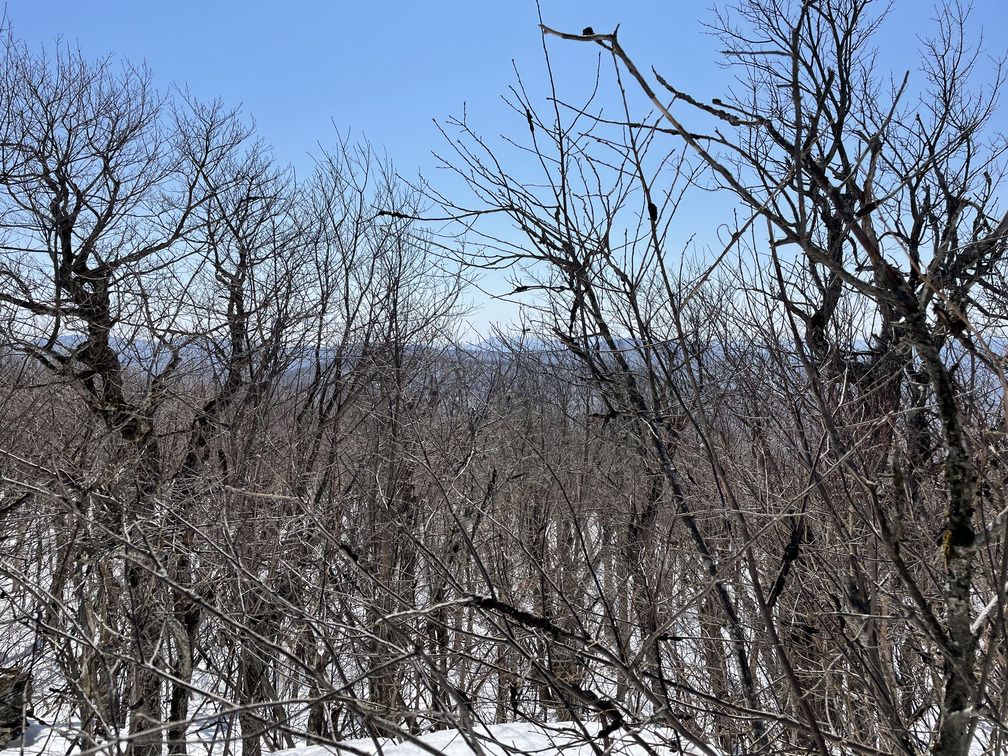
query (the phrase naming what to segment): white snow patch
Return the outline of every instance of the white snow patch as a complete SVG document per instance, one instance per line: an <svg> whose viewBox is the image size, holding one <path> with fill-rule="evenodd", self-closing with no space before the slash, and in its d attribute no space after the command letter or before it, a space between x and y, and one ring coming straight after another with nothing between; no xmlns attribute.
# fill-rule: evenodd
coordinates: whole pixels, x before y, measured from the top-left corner
<svg viewBox="0 0 1008 756"><path fill-rule="evenodd" d="M432 751L450 756L498 756L515 756L519 754L533 754L537 756L590 756L600 751L627 756L646 756L649 750L627 733L615 733L606 738L589 742L581 728L572 723L556 723L548 725L521 723L506 723L478 729L476 734L467 736L455 730L446 730L423 735L416 738L424 744L408 741L360 739L342 742L337 746L312 746L276 752L275 756L331 756L335 753L366 754L370 756L430 756ZM679 752L672 733L655 730L636 733L636 737L660 756L668 756ZM589 731L598 731L598 727L588 725ZM472 747L475 740L479 752Z"/></svg>
<svg viewBox="0 0 1008 756"><path fill-rule="evenodd" d="M415 738L418 742L389 739L360 739L344 741L336 745L318 745L304 746L275 752L272 756L346 756L351 753L360 756L431 756L432 752L452 756L515 756L527 754L538 756L592 756L600 751L621 756L647 756L649 750L634 740L644 741L659 756L671 756L678 753L673 734L658 727L634 734L615 733L607 738L590 741L581 728L572 723L536 724L508 723L479 728L475 735L466 735L456 730L445 730L422 735ZM22 737L6 744L2 750L4 756L20 753L30 756L63 756L81 750L75 745L73 730L41 724L33 721ZM207 743L192 743L190 753L199 754ZM232 753L240 752L240 740L232 743ZM222 751L222 744L217 744L215 751ZM598 732L597 725L589 731Z"/></svg>
<svg viewBox="0 0 1008 756"><path fill-rule="evenodd" d="M21 753L42 756L63 756L73 750L79 750L72 745L74 741L73 730L44 724L29 718L29 725L20 738L15 739L7 743L2 750L4 754L11 753Z"/></svg>

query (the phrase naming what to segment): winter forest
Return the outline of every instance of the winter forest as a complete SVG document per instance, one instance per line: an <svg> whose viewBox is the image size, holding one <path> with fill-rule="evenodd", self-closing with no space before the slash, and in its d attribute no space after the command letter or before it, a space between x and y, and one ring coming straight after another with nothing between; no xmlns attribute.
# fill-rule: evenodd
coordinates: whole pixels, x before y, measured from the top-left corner
<svg viewBox="0 0 1008 756"><path fill-rule="evenodd" d="M908 71L882 68L876 51L887 5L873 0L737 0L709 20L735 84L710 101L688 91L688 79L622 47L618 29L542 29L545 78L555 49L584 51L587 96L534 98L516 78L506 125L444 115L438 155L466 192L400 175L378 145L331 138L306 176L278 163L246 117L224 101L202 101L183 88L157 89L147 68L115 57L93 59L65 44L40 52L3 23L0 64L0 746L31 752L25 726L60 726L61 753L253 755L311 745L362 756L399 742L436 755L438 733L452 731L475 755L515 753L494 735L509 726L563 727L582 753L865 756L1008 755L1008 550L1008 232L1006 119L997 108L1006 71L972 30L967 4L946 0ZM523 309L520 322L475 342L459 337L485 276L503 280ZM698 197L724 201L718 245L700 250L687 243Z"/></svg>

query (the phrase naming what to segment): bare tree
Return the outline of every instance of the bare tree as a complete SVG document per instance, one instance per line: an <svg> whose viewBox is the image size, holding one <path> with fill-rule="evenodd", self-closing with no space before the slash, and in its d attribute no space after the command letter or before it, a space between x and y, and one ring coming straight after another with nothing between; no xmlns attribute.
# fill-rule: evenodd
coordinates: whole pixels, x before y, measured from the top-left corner
<svg viewBox="0 0 1008 756"><path fill-rule="evenodd" d="M497 243L476 264L521 271L515 294L539 294L546 332L578 356L604 402L603 419L630 419L670 502L705 576L676 608L715 628L691 655L705 660L705 685L664 676L677 644L666 646L670 625L647 619L639 654L625 671L641 680L640 658L654 659L644 684L666 722L686 738L692 729L675 711L696 705L698 722L715 712L718 731L734 726L751 748L814 748L825 754L841 741L871 750L965 754L979 726L985 738L1000 725L1000 626L994 621L1003 593L1003 483L997 474L1004 380L999 308L1007 220L995 210L1006 144L989 130L1002 73L971 89L979 52L967 42L965 10L955 4L940 8L936 38L923 49L926 84L913 99L902 75L888 92L869 45L884 18L869 1L780 3L752 0L717 14L714 24L746 88L704 104L655 72L643 74L612 34L565 34L543 27L544 34L597 44L613 62L607 79L621 95L622 113L606 114L593 98L570 106L554 99L545 117L520 87L512 99L542 170L536 178L514 179L504 158L461 122L452 161L482 203L473 208L448 203L459 216L504 211L527 237L523 246ZM679 200L702 179L733 195L744 211L711 264L679 262L671 245ZM625 81L637 83L656 115L636 118ZM657 522L646 508L633 536L635 545ZM937 661L941 676L913 658ZM722 648L734 663L719 669Z"/></svg>
<svg viewBox="0 0 1008 756"><path fill-rule="evenodd" d="M171 101L153 90L147 70L116 66L110 58L88 63L79 52L60 48L53 59L33 55L7 33L2 54L4 116L0 125L5 255L0 296L6 310L5 339L44 368L108 433L94 450L112 470L90 481L53 468L50 479L68 490L70 514L98 540L117 542L125 582L120 585L111 564L98 593L106 599L95 607L131 647L126 695L133 749L138 753L160 753L162 636L166 611L149 543L160 516L155 500L166 478L155 418L165 399L164 386L178 362L173 349L173 322L179 313L164 271L178 258L186 257L186 246L201 223L199 212L210 196L204 179L245 134L232 113L214 107ZM81 685L101 685L96 678L117 673L89 668L85 649ZM82 645L103 644L86 624L70 631ZM97 716L111 725L119 715L106 707ZM132 627L117 627L119 610L127 611ZM73 562L88 557L77 547L66 556ZM62 585L53 585L53 599L59 601Z"/></svg>

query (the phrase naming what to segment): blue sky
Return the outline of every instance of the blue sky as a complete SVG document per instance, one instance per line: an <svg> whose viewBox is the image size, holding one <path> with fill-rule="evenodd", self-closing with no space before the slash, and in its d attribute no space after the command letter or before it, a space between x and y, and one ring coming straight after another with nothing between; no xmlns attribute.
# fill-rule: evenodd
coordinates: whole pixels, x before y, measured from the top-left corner
<svg viewBox="0 0 1008 756"><path fill-rule="evenodd" d="M304 167L306 153L332 137L334 125L384 146L402 171L432 166L428 153L440 142L432 121L460 113L465 102L470 118L487 124L489 132L504 113L498 98L514 80L512 59L527 81L542 78L542 43L534 0L487 1L481 0L366 0L362 2L189 0L150 2L146 0L9 0L5 8L18 36L36 48L59 37L93 57L114 52L136 63L147 60L159 85L186 84L201 98L220 97L255 117L262 135L285 161ZM623 0L540 0L545 22L553 27L577 32L585 26L608 32L619 22L622 45L641 63L654 64L684 87L714 97L727 75L716 66L717 41L705 34L700 21L710 18L710 0ZM932 9L928 0L901 0L881 37L896 65L902 58L915 63L916 34L925 30ZM1003 0L975 0L975 22L985 28L989 47L1002 53L1008 44L1008 13ZM552 42L553 53L590 74L596 52L589 46Z"/></svg>
<svg viewBox="0 0 1008 756"><path fill-rule="evenodd" d="M469 122L490 139L501 133L522 134L523 122L501 103L501 96L515 80L513 65L545 104L543 53L535 1L431 0L416 2L369 0L354 3L289 0L285 2L194 0L159 2L112 0L7 0L6 11L16 34L34 49L51 48L57 37L93 58L113 52L135 63L146 61L161 89L173 84L186 85L201 99L219 98L255 119L260 137L273 146L278 158L306 173L311 167L310 153L334 143L336 130L384 149L403 175L422 173L437 187L443 179L430 152L444 152L444 142L434 123L466 111ZM717 41L705 33L701 21L710 19L709 0L654 1L540 0L545 23L575 33L588 25L599 31L611 31L619 22L621 42L640 64L654 64L671 80L705 100L721 94L731 75L717 66ZM925 0L900 0L878 39L884 63L898 69L917 69L917 34L927 31L933 5ZM553 40L549 45L560 84L575 90L593 80L597 47ZM992 54L1003 54L1007 45L1005 0L974 0L974 21ZM704 244L704 228L697 237Z"/></svg>
<svg viewBox="0 0 1008 756"><path fill-rule="evenodd" d="M305 154L333 137L333 125L385 147L403 172L432 166L429 154L441 139L432 121L461 113L464 102L469 116L491 125L505 113L498 98L514 80L512 59L527 80L542 75L542 42L534 0L503 2L464 0L325 2L303 0L231 2L180 0L169 2L82 0L14 0L6 4L16 35L37 48L59 37L94 57L112 51L136 63L146 60L158 84L185 83L201 98L220 97L255 117L261 134L285 162L306 166ZM586 25L610 31L619 21L625 45L674 63L711 57L715 41L701 34L698 18L705 15L706 0L680 0L674 19L667 3L617 3L562 0L542 0L544 19L553 26L579 32ZM591 65L595 52L583 57Z"/></svg>

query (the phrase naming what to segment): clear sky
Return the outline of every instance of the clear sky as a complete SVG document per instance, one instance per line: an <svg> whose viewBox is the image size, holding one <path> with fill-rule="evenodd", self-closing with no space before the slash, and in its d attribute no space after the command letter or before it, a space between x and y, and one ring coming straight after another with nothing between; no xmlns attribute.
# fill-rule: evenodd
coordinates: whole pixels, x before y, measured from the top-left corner
<svg viewBox="0 0 1008 756"><path fill-rule="evenodd" d="M311 164L308 154L334 142L335 129L383 148L402 174L412 175L421 170L437 187L439 178L431 151L445 148L435 123L466 110L468 121L489 137L523 128L499 98L515 80L513 64L532 87L544 85L542 43L535 0L360 0L356 2L229 0L7 0L6 11L16 35L38 50L60 38L93 58L113 52L135 63L147 61L158 86L187 85L201 99L219 98L255 118L260 136L273 147L279 159L305 173ZM611 31L619 22L621 43L642 64L654 64L671 80L705 100L719 95L730 78L717 64L717 41L705 33L701 22L710 18L710 0L540 0L545 23L574 33L589 25L598 31ZM879 40L884 61L893 67L917 69L917 34L924 32L933 13L929 0L899 0ZM1008 46L1008 3L1004 0L974 0L974 20L992 54L1003 54ZM591 79L598 50L590 46L553 40L549 45L561 80Z"/></svg>
<svg viewBox="0 0 1008 756"><path fill-rule="evenodd" d="M461 113L464 102L469 115L491 127L503 113L498 98L514 80L513 59L526 80L542 76L542 42L534 0L489 1L481 0L362 0L358 2L189 0L150 2L146 0L7 0L7 13L17 36L34 46L51 45L56 36L95 57L112 51L136 63L147 61L159 85L186 84L201 98L220 97L255 117L261 134L285 161L306 166L305 154L333 137L333 125L385 147L403 172L433 165L428 153L442 141L432 121ZM680 0L673 14L670 3L598 2L594 0L541 0L545 21L554 27L577 31L588 25L607 31L622 21L621 36L627 46L672 62L695 62L712 56L715 41L701 34L698 18L706 15L706 0ZM584 57L591 66L594 52Z"/></svg>

